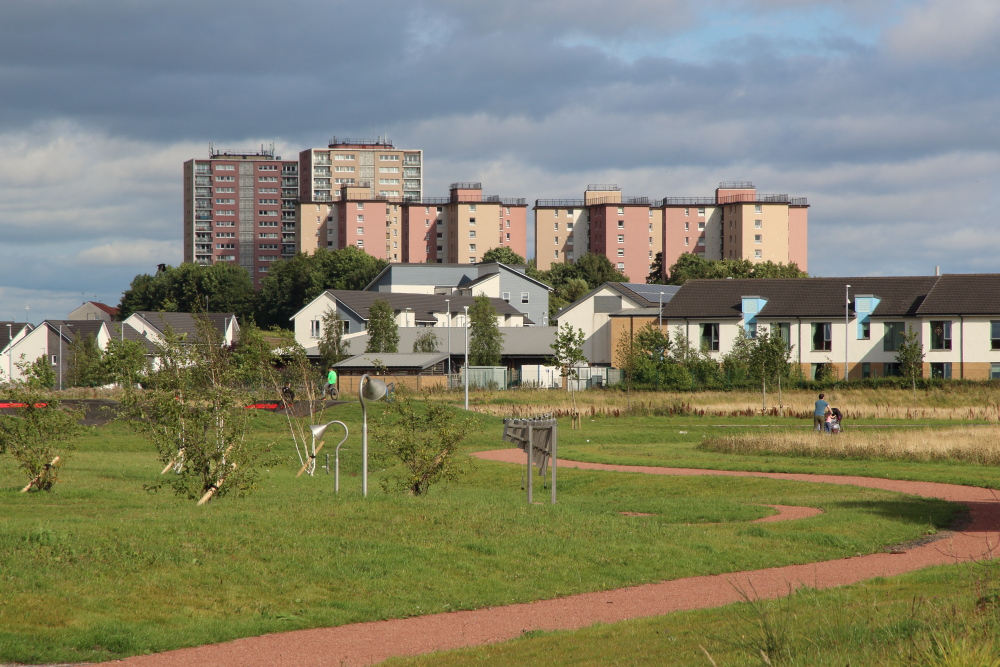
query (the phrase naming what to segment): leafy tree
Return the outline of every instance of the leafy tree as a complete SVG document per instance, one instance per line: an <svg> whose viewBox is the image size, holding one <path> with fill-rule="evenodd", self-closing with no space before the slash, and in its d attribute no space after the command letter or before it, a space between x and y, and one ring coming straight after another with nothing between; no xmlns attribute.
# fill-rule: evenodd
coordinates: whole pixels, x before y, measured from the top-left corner
<svg viewBox="0 0 1000 667"><path fill-rule="evenodd" d="M672 339L671 350L672 358L688 372L691 381L703 387L712 387L719 385L719 365L711 356L705 348L696 348L685 334L683 327L677 326Z"/></svg>
<svg viewBox="0 0 1000 667"><path fill-rule="evenodd" d="M273 263L261 284L257 322L263 326L277 326L290 329L290 317L307 303L327 290L361 290L368 284L388 265L384 260L378 259L353 246L331 251L321 248L311 255L300 253L291 259Z"/></svg>
<svg viewBox="0 0 1000 667"><path fill-rule="evenodd" d="M655 254L654 260L646 279L646 284L667 284L663 274L663 252L661 251Z"/></svg>
<svg viewBox="0 0 1000 667"><path fill-rule="evenodd" d="M404 473L390 474L383 479L382 486L388 492L395 490L403 491L415 496L425 495L431 485L440 481L456 479L468 463L468 457L455 457L459 444L477 424L474 418L460 419L453 407L428 401L420 411L414 409L408 392L401 389L396 394L397 400L390 404L375 418L373 426L373 441L380 444L374 455L379 459L395 458L403 465Z"/></svg>
<svg viewBox="0 0 1000 667"><path fill-rule="evenodd" d="M548 271L538 271L531 259L525 274L546 284L555 289L549 296L549 312L550 318L563 308L581 297L588 291L606 282L627 282L629 278L616 270L607 256L588 254L583 255L575 263L554 263Z"/></svg>
<svg viewBox="0 0 1000 667"><path fill-rule="evenodd" d="M25 362L24 355L21 355L21 361L14 363L20 370L25 381L30 388L37 389L51 389L55 387L56 381L56 373L47 357L43 354L32 362Z"/></svg>
<svg viewBox="0 0 1000 667"><path fill-rule="evenodd" d="M723 360L723 364L728 370L735 371L752 382L760 384L762 393L762 409L766 409L766 393L768 384L777 385L780 405L781 379L787 379L791 374L791 361L792 347L786 344L783 338L776 332L759 328L753 339L742 329L731 350Z"/></svg>
<svg viewBox="0 0 1000 667"><path fill-rule="evenodd" d="M427 328L416 337L413 346L413 352L428 353L433 353L438 351L439 340L436 334L431 328Z"/></svg>
<svg viewBox="0 0 1000 667"><path fill-rule="evenodd" d="M318 349L322 362L322 367L327 368L331 365L339 362L349 356L350 342L344 339L343 335L344 329L344 322L338 311L327 309L321 320L321 336L318 342Z"/></svg>
<svg viewBox="0 0 1000 667"><path fill-rule="evenodd" d="M479 263L499 262L509 266L514 265L525 265L525 259L508 247L502 246L492 248L485 252Z"/></svg>
<svg viewBox="0 0 1000 667"><path fill-rule="evenodd" d="M919 338L919 332L914 330L913 326L909 324L907 332L902 335L902 340L898 346L896 360L899 365L901 374L911 380L914 397L916 401L916 379L922 376L925 353Z"/></svg>
<svg viewBox="0 0 1000 667"><path fill-rule="evenodd" d="M554 356L550 358L549 363L559 368L561 376L567 379L567 389L571 388L569 381L577 379L579 374L576 368L581 365L586 365L588 361L583 352L583 347L585 340L585 335L583 329L575 329L570 323L566 323L558 330L555 342L549 346L554 350ZM574 428L579 425L579 416L575 399L575 391L571 391L571 395L573 404Z"/></svg>
<svg viewBox="0 0 1000 667"><path fill-rule="evenodd" d="M668 332L661 329L659 325L653 322L649 322L635 334L635 344L639 351L643 362L637 366L637 375L642 382L655 385L656 388L682 389L690 387L690 376L670 355L672 343Z"/></svg>
<svg viewBox="0 0 1000 667"><path fill-rule="evenodd" d="M589 253L584 253L573 265L579 272L579 277L587 281L589 288L593 289L606 282L629 282L629 278L618 270L606 256Z"/></svg>
<svg viewBox="0 0 1000 667"><path fill-rule="evenodd" d="M399 334L397 325L389 302L383 299L376 299L372 304L369 310L369 316L367 327L369 337L365 353L398 353Z"/></svg>
<svg viewBox="0 0 1000 667"><path fill-rule="evenodd" d="M107 375L102 353L93 334L82 336L78 335L70 343L68 348L66 385L72 387L97 387L108 383Z"/></svg>
<svg viewBox="0 0 1000 667"><path fill-rule="evenodd" d="M634 335L630 332L620 337L615 347L615 362L622 374L626 390L627 408L631 410L631 390L635 376L643 362L642 352L636 344Z"/></svg>
<svg viewBox="0 0 1000 667"><path fill-rule="evenodd" d="M113 337L108 343L103 353L104 376L110 381L120 386L127 386L136 387L146 375L148 363L145 345L138 341L125 339L120 337Z"/></svg>
<svg viewBox="0 0 1000 667"><path fill-rule="evenodd" d="M497 321L498 312L487 297L481 294L475 298L472 306L469 310L469 315L471 326L469 348L470 366L497 366L501 364L503 336L499 329Z"/></svg>
<svg viewBox="0 0 1000 667"><path fill-rule="evenodd" d="M255 359L254 355L233 355L233 348L223 345L221 334L206 320L200 320L196 336L179 335L168 328L155 353L160 367L150 379L152 388L143 390L129 384L123 385L121 417L126 424L153 442L161 460L173 474L152 488L168 485L178 494L192 499L201 497L203 503L212 497L247 494L255 488L262 469L275 463L270 446L248 436L250 424L257 412L244 408L253 396L241 386L241 379L249 375L243 365Z"/></svg>
<svg viewBox="0 0 1000 667"><path fill-rule="evenodd" d="M120 310L119 318L123 320L136 311L195 312L234 312L243 322L252 317L256 309L257 297L251 277L246 270L235 264L222 262L206 266L192 263L183 263L176 267L168 266L154 275L140 274L134 278L128 290L124 292L119 306Z"/></svg>
<svg viewBox="0 0 1000 667"><path fill-rule="evenodd" d="M29 483L23 490L35 489L49 491L58 479L58 473L65 460L66 452L74 449L71 439L80 433L79 414L61 408L58 401L46 386L36 382L29 367L33 365L22 361L18 365L25 379L11 382L7 389L7 399L18 406L13 414L0 414L0 454L10 453L18 463L18 467L24 472Z"/></svg>
<svg viewBox="0 0 1000 667"><path fill-rule="evenodd" d="M745 258L737 259L708 260L692 253L683 253L670 268L667 284L680 285L690 279L760 278L806 278L808 274L800 270L794 262L785 264L768 261L757 263Z"/></svg>

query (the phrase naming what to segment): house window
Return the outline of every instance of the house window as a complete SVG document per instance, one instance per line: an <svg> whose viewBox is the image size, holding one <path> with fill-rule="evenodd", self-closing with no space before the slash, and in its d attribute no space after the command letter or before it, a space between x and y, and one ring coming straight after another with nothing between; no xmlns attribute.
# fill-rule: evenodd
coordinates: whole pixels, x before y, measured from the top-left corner
<svg viewBox="0 0 1000 667"><path fill-rule="evenodd" d="M706 216L705 215L705 209L704 207L700 207L698 210L698 215L702 217Z"/></svg>
<svg viewBox="0 0 1000 667"><path fill-rule="evenodd" d="M625 266L624 262L618 262L617 265L617 269L620 271L624 271L625 267Z"/></svg>
<svg viewBox="0 0 1000 667"><path fill-rule="evenodd" d="M884 377L898 377L902 375L901 367L899 363L893 362L888 362L883 364L883 373Z"/></svg>
<svg viewBox="0 0 1000 667"><path fill-rule="evenodd" d="M858 340L870 340L870 321L864 321L859 323L859 330Z"/></svg>
<svg viewBox="0 0 1000 667"><path fill-rule="evenodd" d="M528 304L529 302L529 293L527 292L522 292L521 295L521 303L524 304Z"/></svg>
<svg viewBox="0 0 1000 667"><path fill-rule="evenodd" d="M862 362L861 367L861 375L862 379L868 379L872 377L871 372L871 363L867 362Z"/></svg>
<svg viewBox="0 0 1000 667"><path fill-rule="evenodd" d="M475 252L476 250L476 244L469 244L469 251L471 252Z"/></svg>
<svg viewBox="0 0 1000 667"><path fill-rule="evenodd" d="M470 230L469 233L469 238L476 238L476 231L474 230Z"/></svg>
<svg viewBox="0 0 1000 667"><path fill-rule="evenodd" d="M618 253L618 257L624 257L624 250L623 248L619 248L617 251Z"/></svg>
<svg viewBox="0 0 1000 667"><path fill-rule="evenodd" d="M758 229L762 229L762 220L760 219L755 219L754 224L755 228Z"/></svg>
<svg viewBox="0 0 1000 667"><path fill-rule="evenodd" d="M762 242L762 235L758 234L754 236L754 240L755 244L761 244Z"/></svg>
<svg viewBox="0 0 1000 667"><path fill-rule="evenodd" d="M618 208L617 206L617 211L618 215L623 215L624 213L624 208L623 206L619 206Z"/></svg>
<svg viewBox="0 0 1000 667"><path fill-rule="evenodd" d="M830 372L830 364L824 363L812 363L812 380L822 380L828 377Z"/></svg>
<svg viewBox="0 0 1000 667"><path fill-rule="evenodd" d="M883 350L895 352L899 350L899 346L903 341L903 337L905 333L904 322L884 322Z"/></svg>
<svg viewBox="0 0 1000 667"><path fill-rule="evenodd" d="M952 350L951 321L930 321L931 331L931 350Z"/></svg>
<svg viewBox="0 0 1000 667"><path fill-rule="evenodd" d="M554 244L557 245L559 244L559 237L557 236L555 237L554 238Z"/></svg>
<svg viewBox="0 0 1000 667"><path fill-rule="evenodd" d="M653 237L649 237L649 245L653 245Z"/></svg>
<svg viewBox="0 0 1000 667"><path fill-rule="evenodd" d="M54 365L58 365L59 361L59 357L57 354L53 354L52 356L51 354L51 364Z"/></svg>
<svg viewBox="0 0 1000 667"><path fill-rule="evenodd" d="M510 220L506 220L506 228L510 228Z"/></svg>
<svg viewBox="0 0 1000 667"><path fill-rule="evenodd" d="M788 350L791 346L790 323L786 322L776 322L771 324L771 332L772 336L781 338Z"/></svg>
<svg viewBox="0 0 1000 667"><path fill-rule="evenodd" d="M360 223L364 222L364 216L363 214L359 214L358 216L357 214L357 222Z"/></svg>
<svg viewBox="0 0 1000 667"><path fill-rule="evenodd" d="M689 237L684 237L684 244L685 246L689 246Z"/></svg>
<svg viewBox="0 0 1000 667"><path fill-rule="evenodd" d="M990 322L991 330L991 350L1000 350L1000 320L994 320Z"/></svg>
<svg viewBox="0 0 1000 667"><path fill-rule="evenodd" d="M689 208L685 208L684 210L684 214L685 216L689 216Z"/></svg>
<svg viewBox="0 0 1000 667"><path fill-rule="evenodd" d="M618 241L617 239L618 244L623 244L624 242L624 235L618 235Z"/></svg>
<svg viewBox="0 0 1000 667"><path fill-rule="evenodd" d="M559 250L555 250L554 252L554 256L557 260L559 257Z"/></svg>
<svg viewBox="0 0 1000 667"><path fill-rule="evenodd" d="M990 380L1000 379L1000 364L996 363L992 363L990 369Z"/></svg>
<svg viewBox="0 0 1000 667"><path fill-rule="evenodd" d="M321 324L320 320L310 320L310 338L319 338L321 334Z"/></svg>
<svg viewBox="0 0 1000 667"><path fill-rule="evenodd" d="M476 218L470 218L469 221L469 225L473 226L476 225Z"/></svg>
<svg viewBox="0 0 1000 667"><path fill-rule="evenodd" d="M560 223L556 222L554 224L554 230L558 231L559 229L559 224Z"/></svg>
<svg viewBox="0 0 1000 667"><path fill-rule="evenodd" d="M832 324L829 322L818 322L812 324L812 350L817 351L828 351L832 350L831 338L832 332Z"/></svg>
<svg viewBox="0 0 1000 667"><path fill-rule="evenodd" d="M684 222L684 231L689 231L689 224L688 222Z"/></svg>
<svg viewBox="0 0 1000 667"><path fill-rule="evenodd" d="M758 214L762 213L762 206L761 204L757 204L756 203L754 213Z"/></svg>
<svg viewBox="0 0 1000 667"><path fill-rule="evenodd" d="M359 235L363 235L364 231L364 228L362 227L357 227L357 234Z"/></svg>
<svg viewBox="0 0 1000 667"><path fill-rule="evenodd" d="M469 263L471 264L475 264L477 261L475 256L473 256L469 258Z"/></svg>
<svg viewBox="0 0 1000 667"><path fill-rule="evenodd" d="M719 323L703 323L701 326L701 347L710 351L717 351L720 349L719 344Z"/></svg>
<svg viewBox="0 0 1000 667"><path fill-rule="evenodd" d="M469 207L469 212L476 212L476 205L474 204L470 204Z"/></svg>
<svg viewBox="0 0 1000 667"><path fill-rule="evenodd" d="M930 365L930 374L931 378L935 378L950 379L952 376L952 364L949 362L934 363L933 361Z"/></svg>
<svg viewBox="0 0 1000 667"><path fill-rule="evenodd" d="M754 250L754 255L755 259L762 259L762 250L758 249Z"/></svg>
<svg viewBox="0 0 1000 667"><path fill-rule="evenodd" d="M505 302L509 303L510 301L510 292L502 292L502 298Z"/></svg>
<svg viewBox="0 0 1000 667"><path fill-rule="evenodd" d="M362 239L358 239L356 243L358 248L363 248L364 246L364 240Z"/></svg>
<svg viewBox="0 0 1000 667"><path fill-rule="evenodd" d="M698 230L700 231L704 231L705 229L705 222L703 221L699 221L698 224Z"/></svg>
<svg viewBox="0 0 1000 667"><path fill-rule="evenodd" d="M618 229L624 229L624 220L618 220Z"/></svg>

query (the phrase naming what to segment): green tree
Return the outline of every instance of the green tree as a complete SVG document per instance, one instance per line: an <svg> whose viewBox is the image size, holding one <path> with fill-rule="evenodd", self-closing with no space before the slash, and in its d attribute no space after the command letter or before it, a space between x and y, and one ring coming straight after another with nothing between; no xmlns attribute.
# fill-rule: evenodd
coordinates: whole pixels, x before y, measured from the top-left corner
<svg viewBox="0 0 1000 667"><path fill-rule="evenodd" d="M344 322L338 311L327 309L321 320L321 336L318 342L318 351L322 361L322 367L326 368L341 361L349 356L350 342L344 339L343 335L344 329Z"/></svg>
<svg viewBox="0 0 1000 667"><path fill-rule="evenodd" d="M706 349L694 346L690 339L686 336L682 327L677 326L672 337L671 352L672 358L686 370L692 383L704 388L718 387L720 383L719 372L719 364L714 360Z"/></svg>
<svg viewBox="0 0 1000 667"><path fill-rule="evenodd" d="M723 360L724 368L745 378L749 381L760 385L762 393L762 409L766 410L767 385L777 386L781 406L781 381L791 376L791 359L792 349L777 332L767 330L759 326L753 339L742 329L731 350Z"/></svg>
<svg viewBox="0 0 1000 667"><path fill-rule="evenodd" d="M470 366L499 366L501 362L503 342L503 335L500 331L497 321L498 312L488 298L481 294L475 298L469 312L471 327L470 333L469 352Z"/></svg>
<svg viewBox="0 0 1000 667"><path fill-rule="evenodd" d="M431 328L427 328L418 335L414 341L413 348L413 352L418 353L433 353L438 351L439 340L435 332Z"/></svg>
<svg viewBox="0 0 1000 667"><path fill-rule="evenodd" d="M589 363L583 352L583 347L585 340L585 335L582 329L575 329L570 323L566 323L558 329L555 342L549 346L554 350L554 355L550 358L549 363L559 368L561 376L567 379L567 388L572 389L569 380L578 379L579 375L577 367ZM571 394L573 406L574 426L578 425L579 415L575 399L575 391L571 390Z"/></svg>
<svg viewBox="0 0 1000 667"><path fill-rule="evenodd" d="M26 362L23 355L21 355L21 361L14 364L21 370L23 379L29 387L35 389L51 389L55 387L56 381L56 373L46 355L43 354L32 362Z"/></svg>
<svg viewBox="0 0 1000 667"><path fill-rule="evenodd" d="M806 278L808 274L800 270L794 262L785 264L768 261L758 263L744 258L736 259L708 260L698 255L684 252L670 268L667 284L680 285L690 279L760 278Z"/></svg>
<svg viewBox="0 0 1000 667"><path fill-rule="evenodd" d="M123 320L136 311L194 312L233 312L242 322L254 316L257 305L257 297L251 277L246 270L235 264L222 262L204 266L192 263L183 263L176 267L168 266L154 275L142 274L135 277L128 290L124 292L119 306L120 310L119 318Z"/></svg>
<svg viewBox="0 0 1000 667"><path fill-rule="evenodd" d="M615 354L615 362L622 374L626 390L627 408L631 410L631 390L635 376L644 361L641 350L635 343L635 336L629 332L620 337L616 345Z"/></svg>
<svg viewBox="0 0 1000 667"><path fill-rule="evenodd" d="M273 263L261 284L257 322L263 326L277 326L290 329L290 318L306 304L327 290L360 290L366 286L387 266L387 262L376 258L353 246L331 251L321 248L311 255L300 253L291 259Z"/></svg>
<svg viewBox="0 0 1000 667"><path fill-rule="evenodd" d="M671 345L669 334L665 332L655 322L649 322L635 334L635 344L646 363L640 365L638 370L641 374L640 379L647 384L652 384L658 389L665 387L673 389L684 388L677 386L679 374L671 371L669 367L677 365L669 356Z"/></svg>
<svg viewBox="0 0 1000 667"><path fill-rule="evenodd" d="M529 261L526 275L553 288L553 292L549 296L549 314L552 318L561 309L580 298L587 292L606 282L627 282L628 278L616 269L606 256L589 254L582 255L575 263L554 263L548 271L538 271L535 267L534 260Z"/></svg>
<svg viewBox="0 0 1000 667"><path fill-rule="evenodd" d="M896 360L899 365L901 375L911 380L914 398L916 402L916 379L922 377L925 353L919 338L919 332L914 330L913 326L909 325L906 333L902 334L902 340L898 346Z"/></svg>
<svg viewBox="0 0 1000 667"><path fill-rule="evenodd" d="M129 386L134 388L145 378L149 365L146 348L142 342L117 337L110 340L103 354L104 373L108 380L122 387Z"/></svg>
<svg viewBox="0 0 1000 667"><path fill-rule="evenodd" d="M277 459L271 455L271 445L247 436L257 411L244 408L253 398L240 381L248 374L242 363L256 363L257 355L234 356L232 347L223 345L222 334L206 320L199 320L197 335L177 334L168 328L156 350L159 368L150 378L150 389L140 389L131 384L123 385L121 417L126 424L153 442L162 461L172 473L159 485L169 485L178 494L192 499L201 497L203 503L210 498L245 494L254 490L263 469L274 464Z"/></svg>
<svg viewBox="0 0 1000 667"><path fill-rule="evenodd" d="M629 282L629 277L617 270L610 260L604 255L586 253L572 264L579 273L579 277L587 281L589 288L593 289L607 282Z"/></svg>
<svg viewBox="0 0 1000 667"><path fill-rule="evenodd" d="M383 299L376 299L370 307L367 328L369 337L365 353L398 353L399 334L397 325L389 302Z"/></svg>
<svg viewBox="0 0 1000 667"><path fill-rule="evenodd" d="M525 259L508 247L502 246L492 248L485 252L479 263L499 262L509 266L516 265L525 265Z"/></svg>
<svg viewBox="0 0 1000 667"><path fill-rule="evenodd" d="M77 335L68 346L66 381L65 385L71 387L97 387L108 383L105 366L102 353L93 334Z"/></svg>
<svg viewBox="0 0 1000 667"><path fill-rule="evenodd" d="M425 495L432 484L446 480L455 480L468 464L468 457L455 457L459 444L477 424L474 418L461 419L452 407L431 401L419 409L414 409L407 391L403 388L397 392L397 399L375 417L373 427L373 441L379 443L375 455L378 460L397 459L404 469L402 473L390 472L381 483L386 492L397 490L416 496Z"/></svg>
<svg viewBox="0 0 1000 667"><path fill-rule="evenodd" d="M48 388L35 382L28 367L32 365L22 361L18 365L25 379L8 384L6 397L18 406L13 414L0 414L0 454L9 453L14 457L29 483L25 491L32 489L49 491L58 479L58 473L65 462L66 452L73 449L72 438L80 433L79 420L81 415L61 408L58 401Z"/></svg>
<svg viewBox="0 0 1000 667"><path fill-rule="evenodd" d="M654 260L646 279L646 284L667 284L663 274L663 252L661 251L655 254Z"/></svg>

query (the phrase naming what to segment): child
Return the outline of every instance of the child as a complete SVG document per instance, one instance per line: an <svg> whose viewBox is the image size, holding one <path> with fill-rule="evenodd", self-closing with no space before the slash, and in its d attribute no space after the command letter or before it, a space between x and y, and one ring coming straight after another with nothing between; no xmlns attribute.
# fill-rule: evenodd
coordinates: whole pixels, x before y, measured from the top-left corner
<svg viewBox="0 0 1000 667"><path fill-rule="evenodd" d="M837 408L832 408L828 423L829 430L832 434L841 433L842 412Z"/></svg>

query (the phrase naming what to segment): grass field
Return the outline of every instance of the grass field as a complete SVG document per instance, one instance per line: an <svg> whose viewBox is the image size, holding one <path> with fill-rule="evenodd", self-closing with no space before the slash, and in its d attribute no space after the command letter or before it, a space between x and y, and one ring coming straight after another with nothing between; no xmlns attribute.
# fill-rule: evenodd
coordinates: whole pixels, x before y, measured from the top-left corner
<svg viewBox="0 0 1000 667"><path fill-rule="evenodd" d="M519 467L485 462L474 463L459 482L432 488L428 497L386 496L373 479L369 499L360 499L359 408L350 404L329 414L350 424L354 432L341 453L341 495L333 495L333 476L294 479L298 464L290 443L282 445L287 462L266 474L258 493L248 498L226 498L200 508L165 491L150 494L142 488L157 481L160 469L151 447L115 424L92 429L81 440L53 494L22 494L10 459L0 459L0 661L39 662L93 661L278 631L497 605L674 578L822 560L870 552L935 531L948 522L955 508L945 503L868 490L759 479L662 477L560 470L559 505L525 505ZM1000 474L974 462L862 461L751 454L732 455L696 449L703 440L722 431L801 430L803 421L768 417L728 418L593 415L578 432L561 423L560 456L596 461L736 469L860 474L984 485L1000 485ZM755 526L746 523L771 512L763 503L821 507L825 514L802 521ZM500 418L482 415L480 427L464 451L499 448ZM275 415L262 415L254 430L257 439L283 438L283 422ZM540 564L530 576L509 566L531 560ZM563 641L555 634L524 643ZM619 512L648 512L652 517L625 517Z"/></svg>

